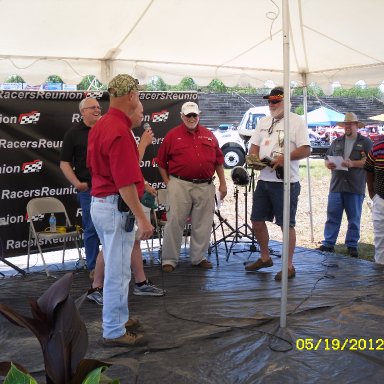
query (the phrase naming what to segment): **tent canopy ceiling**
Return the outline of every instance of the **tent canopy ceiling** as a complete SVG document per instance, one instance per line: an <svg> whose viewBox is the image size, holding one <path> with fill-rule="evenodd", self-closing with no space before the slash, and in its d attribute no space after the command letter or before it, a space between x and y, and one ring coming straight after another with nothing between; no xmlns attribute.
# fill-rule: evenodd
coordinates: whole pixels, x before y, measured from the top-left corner
<svg viewBox="0 0 384 384"><path fill-rule="evenodd" d="M117 73L130 73L144 83L157 74L170 84L177 84L184 76L191 76L200 85L206 85L214 78L220 79L228 86L248 84L261 87L268 79L282 85L283 72L282 0L210 0L110 0L104 4L96 6L94 0L17 0L1 0L0 5L3 16L0 31L2 38L0 45L0 81L4 81L10 74L18 74L31 84L39 84L52 74L59 75L66 83L77 83L87 74L95 75L100 81L105 82ZM377 86L384 80L384 46L379 43L384 5L383 0L290 0L290 78L300 84L314 81L325 88L336 80L346 87L354 85L358 80L364 80L368 85Z"/></svg>

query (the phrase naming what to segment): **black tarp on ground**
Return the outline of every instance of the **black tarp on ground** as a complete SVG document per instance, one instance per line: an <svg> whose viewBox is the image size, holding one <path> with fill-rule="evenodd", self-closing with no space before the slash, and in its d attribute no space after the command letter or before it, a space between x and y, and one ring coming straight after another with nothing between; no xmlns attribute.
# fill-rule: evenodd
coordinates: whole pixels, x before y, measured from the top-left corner
<svg viewBox="0 0 384 384"><path fill-rule="evenodd" d="M220 264L209 271L190 266L188 256L183 256L179 266L172 274L163 274L158 264L146 266L146 274L158 285L163 285L167 292L166 297L142 297L130 295L131 316L138 317L149 340L148 346L129 349L102 347L99 342L101 335L101 307L86 301L80 311L89 332L89 345L87 357L115 362L133 357L139 364L137 383L191 384L196 383L330 383L382 383L384 373L384 289L383 268L372 263L340 255L325 254L298 247L295 257L297 277L289 282L287 328L279 329L281 284L274 281L274 275L280 269L281 259L274 257L275 266L255 273L245 273L243 263L250 253L233 254L226 263L223 244L220 249ZM44 382L42 358L38 342L29 331L15 326L0 315L1 360L14 360L26 366L40 382ZM25 314L30 314L27 297L39 297L54 280L35 273L23 278L7 278L0 281L0 302L9 305ZM116 364L108 370L109 377L120 378L121 383L135 383L135 375L126 367ZM80 271L75 274L72 296L76 298L88 288L89 283L86 271ZM295 342L310 338L318 346L317 350L298 349ZM251 260L257 258L259 253L252 253ZM242 245L237 243L235 249L241 249ZM281 245L274 243L278 251Z"/></svg>

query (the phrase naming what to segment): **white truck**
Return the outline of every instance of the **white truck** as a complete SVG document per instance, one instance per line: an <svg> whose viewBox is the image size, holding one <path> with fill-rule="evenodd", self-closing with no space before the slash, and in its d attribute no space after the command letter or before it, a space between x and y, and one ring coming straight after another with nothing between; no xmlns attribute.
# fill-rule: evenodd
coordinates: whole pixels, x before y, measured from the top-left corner
<svg viewBox="0 0 384 384"><path fill-rule="evenodd" d="M240 136L237 130L231 129L218 129L213 132L217 139L224 156L224 168L232 168L236 166L240 166L244 165L245 161L245 156L247 152L246 146L243 139Z"/></svg>
<svg viewBox="0 0 384 384"><path fill-rule="evenodd" d="M270 111L268 106L260 106L258 107L253 107L249 109L245 112L241 121L238 127L238 132L242 139L247 143L249 140L252 134L255 129L258 122L261 118L270 115Z"/></svg>
<svg viewBox="0 0 384 384"><path fill-rule="evenodd" d="M227 124L220 125L218 129L214 130L214 134L218 140L221 149L224 155L224 168L232 168L244 165L247 152L247 143L259 119L269 114L269 110L268 106L263 106L261 107L253 107L246 111L237 129L233 129Z"/></svg>

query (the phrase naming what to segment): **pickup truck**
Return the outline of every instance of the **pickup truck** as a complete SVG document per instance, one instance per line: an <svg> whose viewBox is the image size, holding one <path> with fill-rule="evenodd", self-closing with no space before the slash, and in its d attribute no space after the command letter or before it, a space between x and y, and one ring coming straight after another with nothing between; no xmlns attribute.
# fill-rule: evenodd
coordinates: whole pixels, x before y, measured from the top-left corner
<svg viewBox="0 0 384 384"><path fill-rule="evenodd" d="M237 166L243 166L245 162L245 157L247 150L244 142L240 136L237 130L231 129L221 129L220 128L213 131L213 132L218 141L224 156L224 168L228 169L233 168Z"/></svg>

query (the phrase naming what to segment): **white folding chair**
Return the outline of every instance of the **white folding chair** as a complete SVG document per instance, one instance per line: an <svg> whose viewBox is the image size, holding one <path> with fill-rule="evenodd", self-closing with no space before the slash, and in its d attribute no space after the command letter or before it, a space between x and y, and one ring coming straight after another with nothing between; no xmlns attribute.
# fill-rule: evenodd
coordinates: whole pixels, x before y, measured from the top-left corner
<svg viewBox="0 0 384 384"><path fill-rule="evenodd" d="M29 229L28 253L27 268L29 271L30 251L32 239L35 239L37 247L41 257L47 276L51 276L44 258L40 242L43 242L58 239L63 239L63 252L62 263L64 263L65 252L66 248L66 243L73 240L78 251L80 265L84 267L84 260L83 260L79 245L81 242L81 236L79 231L72 227L66 210L62 202L56 198L52 197L44 197L42 198L35 198L30 200L27 205L27 211L28 219L30 224ZM65 220L65 228L70 229L68 232L48 232L44 230L37 231L36 227L37 219L43 217L47 214L49 215L53 213L58 216L64 216Z"/></svg>

